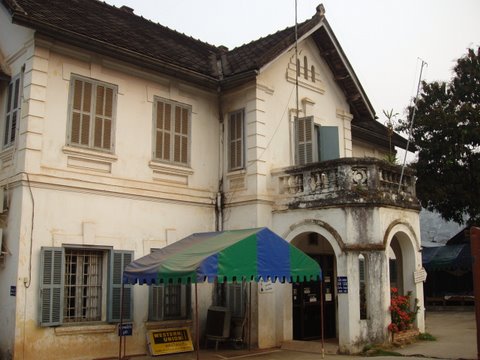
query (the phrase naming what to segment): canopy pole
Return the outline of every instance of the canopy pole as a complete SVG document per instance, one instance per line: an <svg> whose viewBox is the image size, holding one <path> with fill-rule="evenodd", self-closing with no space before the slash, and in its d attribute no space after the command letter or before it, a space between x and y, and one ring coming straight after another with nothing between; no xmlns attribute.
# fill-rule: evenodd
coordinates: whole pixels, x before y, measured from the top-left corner
<svg viewBox="0 0 480 360"><path fill-rule="evenodd" d="M248 316L248 350L251 351L251 333L252 323L251 318L252 310L251 312L252 296L252 283L250 280L249 285L249 297Z"/></svg>
<svg viewBox="0 0 480 360"><path fill-rule="evenodd" d="M198 307L198 295L197 282L195 282L195 339L196 355L196 359L198 360L200 359L199 354L199 326Z"/></svg>
<svg viewBox="0 0 480 360"><path fill-rule="evenodd" d="M325 356L324 343L324 311L323 300L324 302L323 287L322 280L319 281L320 287L320 299L321 315L321 332L322 352L322 358L323 360Z"/></svg>
<svg viewBox="0 0 480 360"><path fill-rule="evenodd" d="M119 331L119 336L120 340L119 345L119 355L118 359L121 360L122 358L122 350L123 334L118 330L122 329L123 321L123 307L124 297L123 299L124 293L124 285L123 276L122 278L122 282L120 298L120 319L119 328L116 330Z"/></svg>

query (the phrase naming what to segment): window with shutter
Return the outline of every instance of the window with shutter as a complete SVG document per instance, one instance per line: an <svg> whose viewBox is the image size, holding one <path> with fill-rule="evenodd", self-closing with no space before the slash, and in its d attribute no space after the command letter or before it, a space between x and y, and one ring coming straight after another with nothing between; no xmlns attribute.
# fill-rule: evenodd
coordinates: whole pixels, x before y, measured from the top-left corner
<svg viewBox="0 0 480 360"><path fill-rule="evenodd" d="M154 285L150 287L149 300L149 320L154 321L184 319L189 318L190 314L189 312L191 301L191 294L190 285L180 284L164 284L160 285Z"/></svg>
<svg viewBox="0 0 480 360"><path fill-rule="evenodd" d="M237 317L245 317L246 303L247 300L246 295L246 282L241 283L216 283L215 290L215 305L224 307L228 308L231 312L232 316Z"/></svg>
<svg viewBox="0 0 480 360"><path fill-rule="evenodd" d="M39 322L41 326L56 326L65 323L83 323L103 321L108 320L114 322L120 320L120 301L122 276L124 267L133 260L133 251L110 251L105 249L81 248L74 247L70 248L41 248L40 291L40 317ZM132 285L124 285L124 320L131 321L132 316ZM109 279L110 285L107 292L107 278ZM108 316L101 312L106 308Z"/></svg>
<svg viewBox="0 0 480 360"><path fill-rule="evenodd" d="M227 308L231 311L232 316L237 317L245 317L246 293L246 282L241 283L235 283L227 284L227 292L226 290L227 295L226 304Z"/></svg>
<svg viewBox="0 0 480 360"><path fill-rule="evenodd" d="M41 326L52 326L61 325L63 320L62 312L63 308L63 302L64 298L63 294L64 286L64 248L53 248L41 247L40 278L40 300L39 298L40 309L39 313L40 317L39 322Z"/></svg>
<svg viewBox="0 0 480 360"><path fill-rule="evenodd" d="M19 74L9 83L7 97L5 120L4 133L4 140L3 144L4 148L11 146L14 142L16 138L17 129L17 125L20 119L21 101L21 78Z"/></svg>
<svg viewBox="0 0 480 360"><path fill-rule="evenodd" d="M311 117L295 118L295 133L296 155L296 165L302 165L314 162L314 140L313 142L314 124L313 117L309 116Z"/></svg>
<svg viewBox="0 0 480 360"><path fill-rule="evenodd" d="M133 317L133 286L129 284L123 284L123 312L121 315L122 291L122 286L123 270L129 263L133 261L133 252L129 251L113 251L111 255L110 264L110 272L109 311L108 322L119 322L121 317L122 317L124 321L132 321Z"/></svg>
<svg viewBox="0 0 480 360"><path fill-rule="evenodd" d="M244 168L245 139L244 128L245 130L244 119L244 109L238 111L230 113L228 123L228 142L229 162L228 167L230 171L236 170Z"/></svg>
<svg viewBox="0 0 480 360"><path fill-rule="evenodd" d="M190 106L162 99L155 100L154 115L154 145L153 156L155 160L163 161L181 165L188 165L190 156L191 108Z"/></svg>
<svg viewBox="0 0 480 360"><path fill-rule="evenodd" d="M70 122L68 140L69 145L85 147L109 152L113 151L114 113L117 91L117 86L93 80L73 76L71 80L70 93Z"/></svg>

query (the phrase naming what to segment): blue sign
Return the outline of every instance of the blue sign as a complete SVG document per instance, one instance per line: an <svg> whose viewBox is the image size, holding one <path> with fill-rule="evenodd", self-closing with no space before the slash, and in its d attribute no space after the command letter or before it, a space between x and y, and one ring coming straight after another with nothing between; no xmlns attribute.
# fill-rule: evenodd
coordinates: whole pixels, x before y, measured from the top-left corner
<svg viewBox="0 0 480 360"><path fill-rule="evenodd" d="M342 293L348 293L348 280L346 276L338 276L337 279L337 291L339 294Z"/></svg>
<svg viewBox="0 0 480 360"><path fill-rule="evenodd" d="M118 329L118 336L130 336L132 335L133 325L132 323L126 323L122 324L119 324Z"/></svg>
<svg viewBox="0 0 480 360"><path fill-rule="evenodd" d="M16 296L16 286L10 286L10 296Z"/></svg>

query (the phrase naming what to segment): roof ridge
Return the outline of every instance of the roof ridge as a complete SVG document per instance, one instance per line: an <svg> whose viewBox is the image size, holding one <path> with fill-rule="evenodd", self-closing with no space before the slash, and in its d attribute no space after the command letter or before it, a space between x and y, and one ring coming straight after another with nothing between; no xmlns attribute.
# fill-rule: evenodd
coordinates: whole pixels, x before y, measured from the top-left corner
<svg viewBox="0 0 480 360"><path fill-rule="evenodd" d="M141 15L134 14L135 9L132 9L132 11L126 11L121 8L123 7L118 7L114 5L106 3L105 1L99 0L89 0L94 1L104 6L109 7L113 9L123 16L128 16L135 19L137 21L144 21L154 26L158 26L165 30L169 31L172 35L179 36L183 38L194 42L199 43L212 49L215 53L219 53L219 48L214 45L193 37L193 36L183 33L177 30L171 28L160 23L147 18Z"/></svg>

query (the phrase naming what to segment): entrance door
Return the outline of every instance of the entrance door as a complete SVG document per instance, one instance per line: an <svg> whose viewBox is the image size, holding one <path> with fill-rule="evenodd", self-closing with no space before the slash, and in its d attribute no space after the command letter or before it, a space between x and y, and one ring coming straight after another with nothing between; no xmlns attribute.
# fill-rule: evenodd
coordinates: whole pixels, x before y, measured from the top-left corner
<svg viewBox="0 0 480 360"><path fill-rule="evenodd" d="M321 316L320 281L309 281L311 282L293 283L293 338L296 340L312 340L321 338ZM316 255L312 256L320 265L323 275L323 296L324 322L324 338L336 338L336 322L334 290L334 255Z"/></svg>

